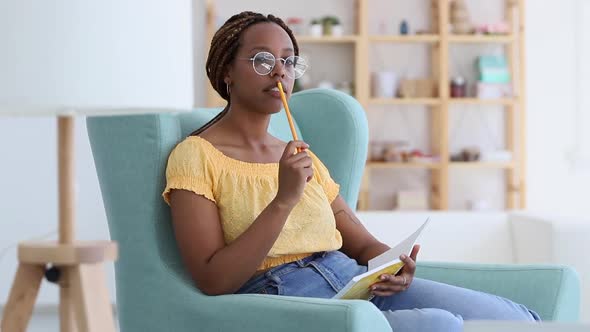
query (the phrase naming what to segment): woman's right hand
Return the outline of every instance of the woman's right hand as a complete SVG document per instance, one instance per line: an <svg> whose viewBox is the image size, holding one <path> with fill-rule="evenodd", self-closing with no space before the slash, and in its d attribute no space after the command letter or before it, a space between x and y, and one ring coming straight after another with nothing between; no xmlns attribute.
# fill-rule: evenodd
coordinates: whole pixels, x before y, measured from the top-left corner
<svg viewBox="0 0 590 332"><path fill-rule="evenodd" d="M306 183L310 181L313 176L312 159L305 150L310 146L302 141L290 141L287 145L279 162L279 188L275 200L280 203L292 208L298 203L303 193ZM299 150L300 152L294 153Z"/></svg>

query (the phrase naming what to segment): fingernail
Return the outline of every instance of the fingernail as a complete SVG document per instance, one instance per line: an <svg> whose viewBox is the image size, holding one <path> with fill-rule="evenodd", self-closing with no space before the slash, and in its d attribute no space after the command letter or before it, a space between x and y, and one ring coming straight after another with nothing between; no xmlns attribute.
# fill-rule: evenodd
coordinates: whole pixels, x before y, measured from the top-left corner
<svg viewBox="0 0 590 332"><path fill-rule="evenodd" d="M386 275L385 277L384 275L380 277L381 280L385 280L386 279Z"/></svg>
<svg viewBox="0 0 590 332"><path fill-rule="evenodd" d="M401 259L404 260L408 257L404 254L402 256L401 254Z"/></svg>
<svg viewBox="0 0 590 332"><path fill-rule="evenodd" d="M377 289L377 287L376 286L372 286L371 289L373 291Z"/></svg>

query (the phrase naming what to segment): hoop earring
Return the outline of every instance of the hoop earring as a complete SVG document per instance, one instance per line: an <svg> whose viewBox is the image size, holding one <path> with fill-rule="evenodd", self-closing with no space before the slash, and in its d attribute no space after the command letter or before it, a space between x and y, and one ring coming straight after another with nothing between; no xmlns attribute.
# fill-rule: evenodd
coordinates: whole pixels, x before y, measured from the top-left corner
<svg viewBox="0 0 590 332"><path fill-rule="evenodd" d="M226 90L228 98L230 97L231 90L230 85L226 83Z"/></svg>

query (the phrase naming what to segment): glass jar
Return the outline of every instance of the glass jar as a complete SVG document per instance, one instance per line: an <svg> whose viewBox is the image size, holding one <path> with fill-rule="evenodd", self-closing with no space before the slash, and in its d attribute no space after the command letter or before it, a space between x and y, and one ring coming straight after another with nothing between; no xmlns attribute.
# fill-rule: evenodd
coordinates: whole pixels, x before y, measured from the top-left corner
<svg viewBox="0 0 590 332"><path fill-rule="evenodd" d="M463 77L459 76L455 76L451 81L450 92L450 96L453 98L462 98L467 96L467 86L466 81Z"/></svg>

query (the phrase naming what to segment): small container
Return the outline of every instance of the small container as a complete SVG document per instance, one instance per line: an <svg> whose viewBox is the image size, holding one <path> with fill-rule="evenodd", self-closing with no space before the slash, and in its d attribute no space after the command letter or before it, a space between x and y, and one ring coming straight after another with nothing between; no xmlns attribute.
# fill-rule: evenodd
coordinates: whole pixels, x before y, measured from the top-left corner
<svg viewBox="0 0 590 332"><path fill-rule="evenodd" d="M370 144L370 148L368 156L369 156L369 160L372 161L379 162L384 161L384 152L385 148L382 142L371 142Z"/></svg>
<svg viewBox="0 0 590 332"><path fill-rule="evenodd" d="M409 25L407 21L406 20L402 20L402 22L400 24L400 35L408 35L409 33Z"/></svg>
<svg viewBox="0 0 590 332"><path fill-rule="evenodd" d="M286 22L289 27L295 35L303 35L304 33L303 19L299 17L289 17Z"/></svg>
<svg viewBox="0 0 590 332"><path fill-rule="evenodd" d="M321 37L323 34L323 25L315 21L312 21L311 25L309 27L309 35L313 37Z"/></svg>
<svg viewBox="0 0 590 332"><path fill-rule="evenodd" d="M349 81L343 81L337 85L337 90L338 90L347 94L351 95L353 94L352 89L352 83Z"/></svg>
<svg viewBox="0 0 590 332"><path fill-rule="evenodd" d="M467 86L466 81L463 77L459 76L455 76L451 81L450 90L450 94L452 98L463 98L467 96Z"/></svg>
<svg viewBox="0 0 590 332"><path fill-rule="evenodd" d="M342 37L344 33L343 32L343 26L340 24L335 24L337 25L333 25L332 28L331 35L335 37Z"/></svg>
<svg viewBox="0 0 590 332"><path fill-rule="evenodd" d="M371 78L371 82L372 96L378 98L392 98L396 95L398 80L396 73L391 71L372 72Z"/></svg>

